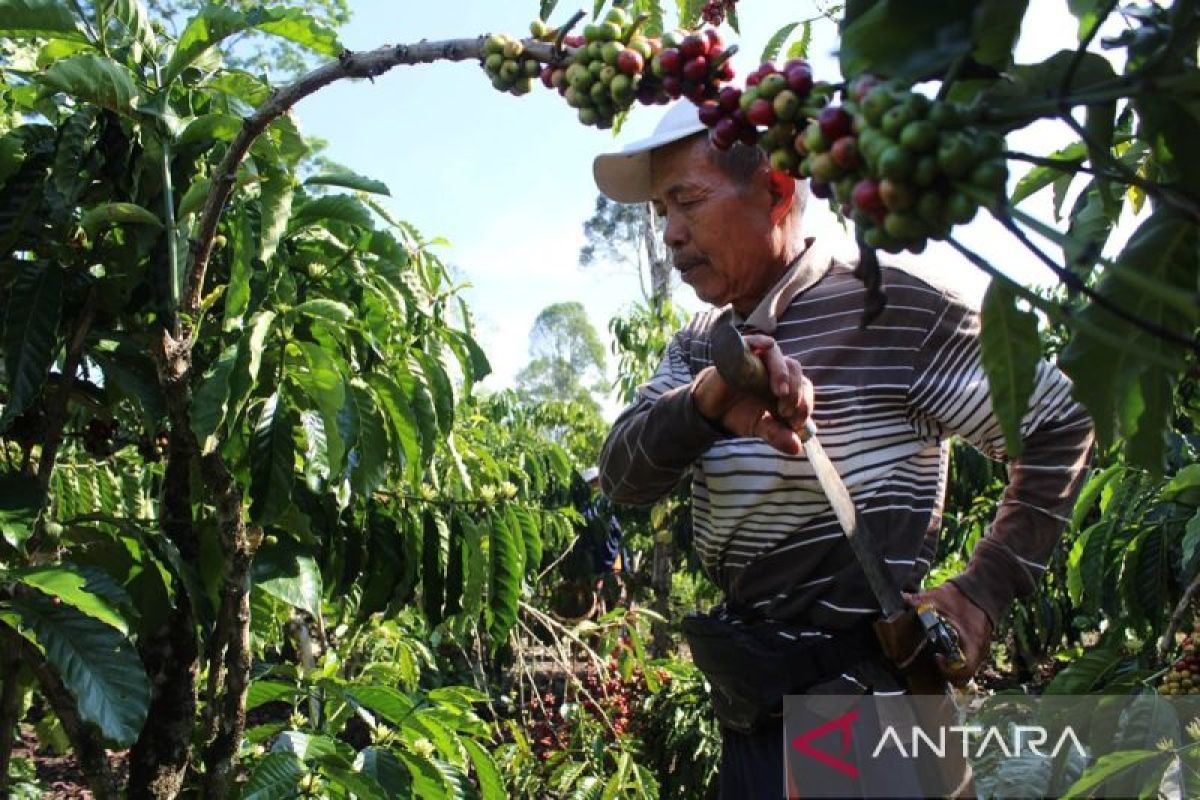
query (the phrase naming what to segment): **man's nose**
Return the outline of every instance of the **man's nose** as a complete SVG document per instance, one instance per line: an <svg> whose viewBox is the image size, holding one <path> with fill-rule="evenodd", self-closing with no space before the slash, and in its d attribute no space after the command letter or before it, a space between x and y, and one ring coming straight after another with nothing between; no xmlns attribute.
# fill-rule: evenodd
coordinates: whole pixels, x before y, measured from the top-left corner
<svg viewBox="0 0 1200 800"><path fill-rule="evenodd" d="M664 231L664 243L673 250L676 250L687 244L689 236L686 225L680 218L681 215L669 215L666 221L666 225Z"/></svg>

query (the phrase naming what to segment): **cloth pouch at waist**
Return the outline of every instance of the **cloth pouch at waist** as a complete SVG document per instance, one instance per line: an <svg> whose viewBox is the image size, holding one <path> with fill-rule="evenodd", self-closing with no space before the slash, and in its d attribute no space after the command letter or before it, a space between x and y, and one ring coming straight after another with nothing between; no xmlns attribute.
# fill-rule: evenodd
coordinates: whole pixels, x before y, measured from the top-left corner
<svg viewBox="0 0 1200 800"><path fill-rule="evenodd" d="M712 686L712 701L718 720L727 727L745 733L751 732L769 720L781 716L783 695L802 693L811 686L827 680L865 658L880 656L879 648L869 628L859 629L816 641L773 642L750 626L730 622L711 615L689 615L682 621L682 629L691 650L693 660Z"/></svg>

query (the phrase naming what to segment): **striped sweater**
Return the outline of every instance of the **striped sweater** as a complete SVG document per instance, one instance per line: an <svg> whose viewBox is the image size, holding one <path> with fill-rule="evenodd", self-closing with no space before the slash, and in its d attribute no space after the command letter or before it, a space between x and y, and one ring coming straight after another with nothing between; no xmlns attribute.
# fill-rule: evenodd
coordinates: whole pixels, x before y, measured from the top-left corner
<svg viewBox="0 0 1200 800"><path fill-rule="evenodd" d="M980 361L979 311L947 289L895 267L882 268L888 307L865 331L859 328L865 290L849 268L811 245L739 329L773 335L785 354L796 359L816 389L813 415L822 442L863 514L899 587L918 590L936 550L947 477L949 437L958 435L992 458L1006 459L1005 444ZM750 608L809 633L848 628L880 612L805 455L787 456L756 439L727 437L697 413L690 394L690 381L710 362L707 333L720 310L700 313L674 336L658 369L616 421L604 445L600 463L602 490L617 503L649 504L668 494L688 472L692 479L694 542L704 566L734 607ZM1014 598L1033 592L1059 539L1081 482L1092 441L1091 419L1072 397L1069 381L1053 364L1038 364L1034 393L1021 425L1025 452L1009 462L1009 480L995 521L975 548L966 571L951 580L996 622Z"/></svg>

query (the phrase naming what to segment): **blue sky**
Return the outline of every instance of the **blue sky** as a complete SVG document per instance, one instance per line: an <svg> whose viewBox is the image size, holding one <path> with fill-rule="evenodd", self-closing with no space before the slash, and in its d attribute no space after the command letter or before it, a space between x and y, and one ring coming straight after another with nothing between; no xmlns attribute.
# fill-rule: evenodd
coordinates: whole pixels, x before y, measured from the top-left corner
<svg viewBox="0 0 1200 800"><path fill-rule="evenodd" d="M466 294L479 322L479 336L496 372L485 385L503 387L527 360L528 332L537 313L548 304L568 300L582 301L598 331L605 332L609 318L640 296L636 275L610 266L577 267L583 222L593 210L596 192L591 176L592 157L645 135L654 127L660 109L637 107L619 137L581 126L558 94L540 88L520 99L494 91L475 61L398 68L373 82L341 82L305 101L295 109L303 131L329 141L328 156L358 172L384 180L391 189L390 209L419 227L428 237L443 236L452 244L441 255L473 284ZM524 36L539 7L535 0L444 0L440 3L351 0L353 20L341 33L344 44L355 51L392 43L471 37L491 31ZM743 0L741 50L734 62L740 77L753 69L768 37L782 25L815 14L813 3ZM1065 0L1038 0L1027 16L1018 53L1019 61L1037 61L1074 43L1075 22L1067 12ZM1001 269L1025 282L1047 282L1048 274L994 226L976 221L962 238L989 256ZM986 279L946 246L927 249L918 264L953 277L968 294L982 293ZM834 23L816 22L810 54L817 78L837 79ZM1064 127L1041 123L1010 138L1010 147L1044 154L1070 140ZM805 224L811 233L836 240L850 253L846 236L826 209L813 207ZM1049 219L1048 202L1037 197L1026 208ZM687 308L699 309L699 303L684 286L677 297ZM562 22L575 8L563 2L551 21Z"/></svg>

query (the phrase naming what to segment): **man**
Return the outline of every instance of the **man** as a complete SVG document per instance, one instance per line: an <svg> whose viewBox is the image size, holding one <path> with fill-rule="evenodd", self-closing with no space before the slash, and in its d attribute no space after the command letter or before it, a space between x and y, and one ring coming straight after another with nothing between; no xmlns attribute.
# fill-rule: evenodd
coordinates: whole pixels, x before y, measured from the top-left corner
<svg viewBox="0 0 1200 800"><path fill-rule="evenodd" d="M716 617L754 629L756 640L793 652L804 685L785 687L788 693L902 692L895 674L862 634L880 610L812 471L797 433L812 414L824 445L875 536L898 587L917 593L936 548L947 472L949 436L959 435L994 458L1007 457L980 360L978 312L947 288L896 268L882 268L888 307L865 331L858 328L865 291L848 267L801 233L806 187L770 169L757 147L719 151L711 146L691 104L672 106L651 137L594 161L599 190L620 203L653 202L666 221L664 238L681 276L713 310L698 315L674 336L655 375L614 423L601 454L601 487L616 503L652 504L691 472L696 549L709 573L726 595ZM976 547L965 572L915 599L931 602L959 633L967 664L946 676L959 683L973 675L989 650L991 632L1014 598L1033 592L1055 547L1077 492L1092 441L1092 425L1059 370L1043 362L1023 425L1024 453L1010 462L1009 484L993 526ZM722 797L782 797L782 744L778 717L732 729L732 707L723 716ZM765 363L776 402L769 404L729 387L710 364L707 335L720 308L730 304L746 341ZM720 682L710 677L719 714ZM814 680L812 662L827 672Z"/></svg>

